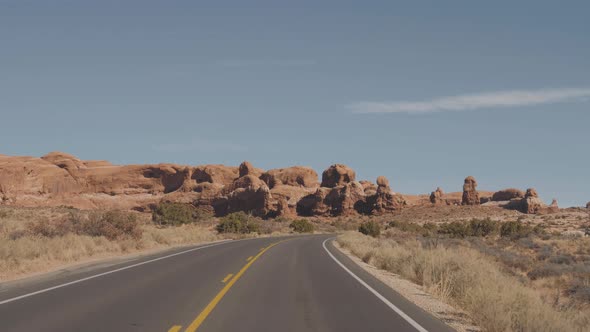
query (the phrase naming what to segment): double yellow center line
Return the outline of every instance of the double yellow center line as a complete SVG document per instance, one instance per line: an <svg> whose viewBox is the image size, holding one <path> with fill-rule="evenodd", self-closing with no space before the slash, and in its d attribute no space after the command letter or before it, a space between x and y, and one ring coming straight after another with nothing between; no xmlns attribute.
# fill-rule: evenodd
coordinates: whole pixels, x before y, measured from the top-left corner
<svg viewBox="0 0 590 332"><path fill-rule="evenodd" d="M198 329L213 310L225 295L231 288L240 278L256 260L272 247L283 241L281 241L270 244L269 246L262 248L256 256L252 256L248 258L247 262L236 275L232 277L232 273L225 277L222 282L226 283L224 287L219 292L200 313L185 330L187 332L194 332ZM171 328L168 332L176 332L180 331L181 327L176 325Z"/></svg>

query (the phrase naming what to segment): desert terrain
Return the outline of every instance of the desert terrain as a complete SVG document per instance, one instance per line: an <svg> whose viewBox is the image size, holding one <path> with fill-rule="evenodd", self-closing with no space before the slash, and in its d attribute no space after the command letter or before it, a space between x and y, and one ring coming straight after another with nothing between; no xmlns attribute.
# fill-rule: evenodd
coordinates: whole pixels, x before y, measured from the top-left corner
<svg viewBox="0 0 590 332"><path fill-rule="evenodd" d="M475 177L467 176L458 191L446 192L440 187L425 195L410 195L396 192L388 179L382 176L373 181L357 179L355 170L341 164L330 165L319 175L315 170L301 165L264 171L245 161L238 166L210 165L190 166L170 164L142 165L114 165L105 161L84 161L66 153L54 152L39 158L0 156L0 280L7 281L109 259L156 252L160 250L225 240L305 234L338 234L338 248L376 271L384 271L413 284L417 292L423 292L445 305L424 304L423 309L445 307L445 313L430 310L431 314L458 330L513 331L587 331L590 321L590 206L560 208L555 199L548 205L534 188L519 189L509 188L496 192L480 190ZM484 304L495 303L482 311Z"/></svg>

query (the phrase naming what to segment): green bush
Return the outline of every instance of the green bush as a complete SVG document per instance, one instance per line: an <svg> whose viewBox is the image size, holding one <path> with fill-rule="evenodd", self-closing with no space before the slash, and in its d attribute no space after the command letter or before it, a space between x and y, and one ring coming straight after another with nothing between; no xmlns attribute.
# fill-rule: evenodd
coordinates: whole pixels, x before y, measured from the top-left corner
<svg viewBox="0 0 590 332"><path fill-rule="evenodd" d="M377 237L379 236L381 232L381 228L380 224L374 221L366 221L368 222L364 222L359 226L358 231L362 233L363 234L368 235L373 237Z"/></svg>
<svg viewBox="0 0 590 332"><path fill-rule="evenodd" d="M485 219L472 219L469 223L468 235L471 236L485 237L494 233L498 231L498 222L491 220L489 217Z"/></svg>
<svg viewBox="0 0 590 332"><path fill-rule="evenodd" d="M516 221L510 221L503 223L500 229L500 235L503 237L508 237L514 239L525 237L531 234L534 230L529 226L525 225L520 222Z"/></svg>
<svg viewBox="0 0 590 332"><path fill-rule="evenodd" d="M438 233L448 235L452 237L458 237L462 238L468 236L470 233L470 231L466 225L466 224L462 222L454 221L455 222L446 223L441 225L438 230Z"/></svg>
<svg viewBox="0 0 590 332"><path fill-rule="evenodd" d="M219 233L231 233L246 234L255 232L259 232L260 227L253 217L249 215L244 212L236 212L228 215L222 218L216 228Z"/></svg>
<svg viewBox="0 0 590 332"><path fill-rule="evenodd" d="M295 220L288 226L294 231L300 233L312 233L314 230L314 226L312 223L305 219L298 219L300 220Z"/></svg>
<svg viewBox="0 0 590 332"><path fill-rule="evenodd" d="M183 224L188 224L211 218L211 214L204 211L200 210L189 204L170 202L161 202L152 213L152 220L159 225L172 225L177 226Z"/></svg>

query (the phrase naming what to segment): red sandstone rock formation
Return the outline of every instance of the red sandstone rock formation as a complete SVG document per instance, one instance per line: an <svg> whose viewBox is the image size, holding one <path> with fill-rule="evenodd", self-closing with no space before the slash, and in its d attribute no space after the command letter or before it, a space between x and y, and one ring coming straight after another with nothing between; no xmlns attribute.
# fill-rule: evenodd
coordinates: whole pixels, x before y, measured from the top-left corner
<svg viewBox="0 0 590 332"><path fill-rule="evenodd" d="M308 167L298 166L294 166L292 167L269 170L261 175L260 177L271 189L279 185L298 186L308 188L316 188L319 186L318 175L314 170Z"/></svg>
<svg viewBox="0 0 590 332"><path fill-rule="evenodd" d="M355 171L346 166L337 164L325 170L322 175L322 187L318 187L317 173L310 168L299 166L263 171L246 162L237 167L218 165L187 166L170 164L118 166L104 161L83 161L67 153L53 152L41 158L0 156L0 204L27 206L58 206L63 205L86 209L101 208L133 209L147 212L162 200L176 201L190 203L200 208L213 211L219 216L238 211L245 211L261 217L288 215L330 216L359 214L381 214L399 210L407 204L403 196L393 193L386 177L379 177L375 183L368 181L355 182ZM465 181L463 193L450 193L443 195L441 188L432 193L430 200L436 203L475 205L482 199L492 195L488 192L478 192L476 180L469 176ZM529 213L552 212L559 208L555 205L548 207L540 200L534 189L529 190L523 199L517 200L521 195L518 190L508 189L495 193L495 199L511 199L514 204L505 206ZM428 204L428 196L424 195L422 204Z"/></svg>
<svg viewBox="0 0 590 332"><path fill-rule="evenodd" d="M547 207L539 197L537 191L533 188L528 188L524 198L521 202L520 208L521 212L529 214L535 214L543 211Z"/></svg>
<svg viewBox="0 0 590 332"><path fill-rule="evenodd" d="M370 181L364 180L363 180L359 182L362 186L366 195L368 196L373 195L377 192L378 186Z"/></svg>
<svg viewBox="0 0 590 332"><path fill-rule="evenodd" d="M477 190L477 182L474 177L468 176L464 181L462 201L462 205L479 205L480 201L479 194Z"/></svg>
<svg viewBox="0 0 590 332"><path fill-rule="evenodd" d="M508 188L494 193L491 199L493 201L508 201L514 199L520 199L524 198L524 192L518 189L512 188Z"/></svg>
<svg viewBox="0 0 590 332"><path fill-rule="evenodd" d="M345 165L339 164L334 164L324 171L322 175L322 180L321 187L325 187L332 188L339 186L345 185L351 182L355 181L356 175L354 171L349 167Z"/></svg>
<svg viewBox="0 0 590 332"><path fill-rule="evenodd" d="M401 195L396 195L391 189L389 185L389 181L383 176L379 176L377 180L378 187L376 193L366 198L366 209L369 213L378 215L399 210L405 205L405 201Z"/></svg>
<svg viewBox="0 0 590 332"><path fill-rule="evenodd" d="M559 212L559 208L557 199L554 198L548 208L548 213L555 213Z"/></svg>
<svg viewBox="0 0 590 332"><path fill-rule="evenodd" d="M429 198L431 203L436 205L437 204L441 204L444 202L442 198L444 194L443 190L439 187L437 187L437 189L430 194L430 198Z"/></svg>

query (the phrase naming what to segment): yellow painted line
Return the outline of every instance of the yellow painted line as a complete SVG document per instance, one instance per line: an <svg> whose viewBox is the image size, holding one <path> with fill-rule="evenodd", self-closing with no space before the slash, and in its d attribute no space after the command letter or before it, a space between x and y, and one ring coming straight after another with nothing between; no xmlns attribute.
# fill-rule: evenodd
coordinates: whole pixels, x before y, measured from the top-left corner
<svg viewBox="0 0 590 332"><path fill-rule="evenodd" d="M172 326L168 331L169 332L177 332L181 330L179 329L183 328L179 325L174 325L176 326Z"/></svg>
<svg viewBox="0 0 590 332"><path fill-rule="evenodd" d="M252 256L251 256L247 258L247 261L249 261L254 257Z"/></svg>
<svg viewBox="0 0 590 332"><path fill-rule="evenodd" d="M185 331L188 332L195 332L200 326L221 300L224 296L237 281L255 261L267 251L274 246L283 241L279 241L270 245L266 247L255 256L245 265L242 268L225 286L211 301L187 328Z"/></svg>
<svg viewBox="0 0 590 332"><path fill-rule="evenodd" d="M229 274L221 281L224 283L225 283L234 275L230 273L231 274Z"/></svg>

